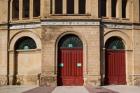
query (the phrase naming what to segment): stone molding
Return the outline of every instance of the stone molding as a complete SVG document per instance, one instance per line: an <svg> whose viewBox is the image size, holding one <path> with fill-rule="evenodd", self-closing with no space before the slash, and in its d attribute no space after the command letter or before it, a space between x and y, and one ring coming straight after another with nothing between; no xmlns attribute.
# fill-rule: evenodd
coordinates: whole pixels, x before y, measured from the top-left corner
<svg viewBox="0 0 140 93"><path fill-rule="evenodd" d="M100 26L100 24L101 26L100 21L94 20L46 20L44 21L43 21L39 23L25 23L19 24L21 23L17 24L11 24L10 29L28 29L41 28L43 26ZM140 29L140 25L136 24L124 23L110 23L112 22L108 23L104 22L102 24L104 25L102 25L104 28L115 29L126 29L130 30L135 29Z"/></svg>
<svg viewBox="0 0 140 93"><path fill-rule="evenodd" d="M131 29L129 30L134 29L138 29L139 28L140 30L140 26L136 26L134 27L133 25L129 24L117 24L109 23L105 23L103 26L103 27L113 29Z"/></svg>
<svg viewBox="0 0 140 93"><path fill-rule="evenodd" d="M56 25L61 26L96 26L100 25L99 21L81 21L83 20L79 21L81 20L76 21L74 20L75 21L69 20L61 20L57 21L51 20L47 20L49 21L45 21L41 23L41 25L54 26L58 26Z"/></svg>
<svg viewBox="0 0 140 93"><path fill-rule="evenodd" d="M47 21L43 21L39 23L25 23L19 24L21 23L17 24L11 24L10 29L14 29L12 30L17 29L28 29L39 28L43 26L99 26L100 24L100 22L98 21L92 20L86 21L88 20L83 21L85 20L45 20Z"/></svg>

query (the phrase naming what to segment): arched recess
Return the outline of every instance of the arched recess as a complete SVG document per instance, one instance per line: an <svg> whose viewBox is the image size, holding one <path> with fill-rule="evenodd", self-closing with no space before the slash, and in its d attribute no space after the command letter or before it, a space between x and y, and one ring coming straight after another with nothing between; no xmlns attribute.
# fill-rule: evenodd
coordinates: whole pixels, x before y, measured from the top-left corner
<svg viewBox="0 0 140 93"><path fill-rule="evenodd" d="M55 67L55 73L57 73L58 66L57 68L58 60L58 54L59 46L58 48L59 42L61 39L62 38L65 36L70 35L74 35L78 37L81 41L83 44L83 77L84 83L85 83L87 76L86 78L87 74L87 62L86 64L87 60L87 46L85 38L80 34L76 32L72 31L66 31L68 32L61 33L56 39L56 45L55 43L56 49L56 54L55 52L56 56L56 61L55 65L56 69Z"/></svg>
<svg viewBox="0 0 140 93"><path fill-rule="evenodd" d="M67 35L66 35L61 38L58 44L58 57L57 61L58 59L57 68L58 66L57 71L57 84L60 85L83 85L83 80L84 82L83 77L83 44L79 37L75 35L71 34Z"/></svg>
<svg viewBox="0 0 140 93"><path fill-rule="evenodd" d="M9 48L10 48L10 64L14 64L12 65L10 65L10 74L13 75L13 82L14 86L16 84L36 84L37 80L36 79L38 74L41 73L41 42L39 37L35 34L29 31L24 31L20 32L14 35L11 40ZM33 79L31 80L28 79L31 77L33 77Z"/></svg>
<svg viewBox="0 0 140 93"><path fill-rule="evenodd" d="M14 67L13 71L14 69L13 74L13 84L15 85L20 83L20 84L22 83L18 81L18 79L17 75L23 75L24 73L28 73L30 71L27 67L27 64L31 64L28 62L33 61L34 61L34 54L30 52L30 50L38 48L36 47L36 43L32 38L25 36L24 36L20 38L16 41L14 48ZM26 64L24 63L22 62L26 62ZM23 71L27 70L26 71L26 72ZM31 55L33 56L28 56ZM32 66L34 65L33 63ZM26 59L28 60L25 60Z"/></svg>
<svg viewBox="0 0 140 93"><path fill-rule="evenodd" d="M129 36L125 33L121 31L117 30L114 30L110 31L106 33L105 32L104 39L104 46L106 42L110 37L116 36L122 38L126 48L124 49L128 50L132 50L132 46L133 48L132 43L133 43Z"/></svg>
<svg viewBox="0 0 140 93"><path fill-rule="evenodd" d="M106 47L105 54L105 84L126 84L126 68L125 53L125 46L122 39L118 37L114 36L114 37L109 38L106 43L105 46Z"/></svg>
<svg viewBox="0 0 140 93"><path fill-rule="evenodd" d="M114 30L110 31L106 33L105 32L104 39L104 46L108 40L112 37L116 37L121 38L122 41L125 46L124 52L125 50L125 64L126 78L126 83L130 82L129 81L128 78L130 73L131 74L132 73L130 69L127 68L130 67L132 63L132 55L133 43L130 37L125 33L121 31L117 30ZM106 58L105 60L106 55L105 54L107 49L106 48L105 46L104 55L103 53L104 57L103 66L104 70L105 71L105 66ZM104 71L104 74L106 73Z"/></svg>

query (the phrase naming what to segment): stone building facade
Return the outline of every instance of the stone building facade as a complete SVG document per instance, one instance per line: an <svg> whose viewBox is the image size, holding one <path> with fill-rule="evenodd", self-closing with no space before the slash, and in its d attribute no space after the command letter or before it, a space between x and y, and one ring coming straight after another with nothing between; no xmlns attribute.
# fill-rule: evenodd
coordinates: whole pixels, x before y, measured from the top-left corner
<svg viewBox="0 0 140 93"><path fill-rule="evenodd" d="M0 0L0 65L0 85L14 84L21 85L34 85L32 84L41 85L83 85L90 84L99 86L100 85L111 84L140 85L140 42L140 0ZM72 64L75 64L76 67L73 67ZM77 73L73 75L74 72L78 72ZM70 63L70 66L66 65ZM78 61L77 63L74 61Z"/></svg>

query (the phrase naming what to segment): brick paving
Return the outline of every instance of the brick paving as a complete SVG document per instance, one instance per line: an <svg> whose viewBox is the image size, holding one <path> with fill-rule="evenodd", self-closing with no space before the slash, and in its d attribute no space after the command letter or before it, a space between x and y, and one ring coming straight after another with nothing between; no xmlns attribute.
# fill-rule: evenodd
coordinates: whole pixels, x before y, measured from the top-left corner
<svg viewBox="0 0 140 93"><path fill-rule="evenodd" d="M24 92L22 93L52 93L52 92L55 88L56 87L51 87L41 86L43 87L38 87Z"/></svg>
<svg viewBox="0 0 140 93"><path fill-rule="evenodd" d="M89 92L90 93L118 93L118 92L110 90L111 89L107 89L100 86L96 87L89 85L88 85L84 87L86 87L86 88Z"/></svg>
<svg viewBox="0 0 140 93"><path fill-rule="evenodd" d="M59 86L57 87L56 87L54 91L51 93L89 93L87 89L83 86Z"/></svg>
<svg viewBox="0 0 140 93"><path fill-rule="evenodd" d="M108 89L119 92L120 93L140 93L140 86L134 86L120 85L111 85L107 86L102 86L107 89Z"/></svg>
<svg viewBox="0 0 140 93"><path fill-rule="evenodd" d="M0 87L0 93L140 93L140 87L136 86L119 85L101 86L97 86L99 87L88 85L86 86L60 86L56 87L44 86L39 87L37 86L6 86Z"/></svg>

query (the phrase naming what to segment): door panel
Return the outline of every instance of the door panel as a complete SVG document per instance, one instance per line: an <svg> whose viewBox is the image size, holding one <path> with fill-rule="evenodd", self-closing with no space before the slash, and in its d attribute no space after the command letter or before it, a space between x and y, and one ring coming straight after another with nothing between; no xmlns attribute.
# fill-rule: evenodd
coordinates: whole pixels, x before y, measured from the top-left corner
<svg viewBox="0 0 140 93"><path fill-rule="evenodd" d="M123 50L107 50L106 53L106 70L105 68L106 72L105 83L108 84L126 84L126 78L125 63L125 51Z"/></svg>
<svg viewBox="0 0 140 93"><path fill-rule="evenodd" d="M83 85L83 53L82 48L62 48L59 50L58 63L58 73L57 77L58 79L57 81L58 85Z"/></svg>

